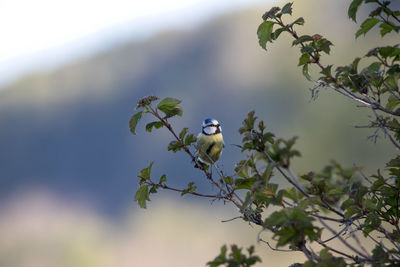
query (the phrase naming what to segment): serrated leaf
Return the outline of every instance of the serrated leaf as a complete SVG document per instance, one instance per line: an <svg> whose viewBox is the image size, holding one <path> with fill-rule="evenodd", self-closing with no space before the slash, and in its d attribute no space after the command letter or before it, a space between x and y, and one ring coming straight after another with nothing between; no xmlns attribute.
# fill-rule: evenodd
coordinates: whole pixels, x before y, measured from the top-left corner
<svg viewBox="0 0 400 267"><path fill-rule="evenodd" d="M181 142L179 142L175 140L174 140L170 142L168 146L168 151L173 151L175 153L180 150L182 149L182 145Z"/></svg>
<svg viewBox="0 0 400 267"><path fill-rule="evenodd" d="M174 98L166 97L168 98L163 99L157 106L158 109L165 113L165 117L163 118L169 118L177 115L182 116L183 112L182 109L178 104L182 101Z"/></svg>
<svg viewBox="0 0 400 267"><path fill-rule="evenodd" d="M188 134L185 139L184 141L185 145L189 145L197 141L197 138L192 134Z"/></svg>
<svg viewBox="0 0 400 267"><path fill-rule="evenodd" d="M182 116L183 112L182 108L179 106L177 106L173 108L167 112L166 113L165 117L164 117L165 119L170 118L177 115L180 116Z"/></svg>
<svg viewBox="0 0 400 267"><path fill-rule="evenodd" d="M317 44L319 48L320 49L327 54L331 53L330 52L330 46L334 45L330 42L330 41L326 39L321 39L323 40L318 41Z"/></svg>
<svg viewBox="0 0 400 267"><path fill-rule="evenodd" d="M383 23L382 23L378 26L381 28L380 32L382 37L383 37L387 34L391 32L393 30L394 30L393 26L390 25L385 22Z"/></svg>
<svg viewBox="0 0 400 267"><path fill-rule="evenodd" d="M323 69L320 73L323 74L328 77L332 76L331 71L333 65L329 65Z"/></svg>
<svg viewBox="0 0 400 267"><path fill-rule="evenodd" d="M245 189L249 190L251 189L253 185L256 180L256 178L252 178L242 179L240 178L235 180L235 186L236 184L235 190Z"/></svg>
<svg viewBox="0 0 400 267"><path fill-rule="evenodd" d="M151 162L148 167L145 168L141 170L141 171L138 176L140 178L145 179L143 180L148 180L150 179L151 171L152 167L154 162Z"/></svg>
<svg viewBox="0 0 400 267"><path fill-rule="evenodd" d="M155 122L148 123L146 126L146 130L147 132L151 132L153 128L153 127L157 129L161 128L162 126L163 128L163 123L159 121L153 121Z"/></svg>
<svg viewBox="0 0 400 267"><path fill-rule="evenodd" d="M292 15L292 6L293 2L292 2L285 4L282 8L282 9L280 13L283 14L288 14Z"/></svg>
<svg viewBox="0 0 400 267"><path fill-rule="evenodd" d="M174 108L180 103L183 101L174 98L166 97L168 98L164 98L157 106L157 108L165 113L166 113Z"/></svg>
<svg viewBox="0 0 400 267"><path fill-rule="evenodd" d="M305 53L300 56L298 66L299 66L309 63L310 59L310 55L307 53Z"/></svg>
<svg viewBox="0 0 400 267"><path fill-rule="evenodd" d="M264 21L268 19L269 18L275 18L276 16L275 17L276 13L281 9L278 7L272 7L269 11L265 12L262 17Z"/></svg>
<svg viewBox="0 0 400 267"><path fill-rule="evenodd" d="M134 199L134 201L137 201L139 206L142 208L146 209L146 201L150 201L149 196L149 192L148 185L144 185L140 187L136 193Z"/></svg>
<svg viewBox="0 0 400 267"><path fill-rule="evenodd" d="M393 111L396 107L397 106L400 104L400 100L396 98L390 96L386 105L386 108Z"/></svg>
<svg viewBox="0 0 400 267"><path fill-rule="evenodd" d="M268 41L271 42L272 40L272 34L274 23L275 22L269 21L265 21L258 27L257 34L259 41L259 43L262 48L266 50L266 45Z"/></svg>
<svg viewBox="0 0 400 267"><path fill-rule="evenodd" d="M314 52L315 51L313 47L308 46L304 46L302 47L301 48L301 53L308 53L310 54Z"/></svg>
<svg viewBox="0 0 400 267"><path fill-rule="evenodd" d="M350 19L352 19L355 23L356 21L356 16L357 12L362 4L363 0L353 0L349 7L348 11L348 15Z"/></svg>
<svg viewBox="0 0 400 267"><path fill-rule="evenodd" d="M379 21L379 19L375 18L368 18L361 24L360 28L356 33L355 35L357 39L360 35L364 34L364 35L374 27Z"/></svg>
<svg viewBox="0 0 400 267"><path fill-rule="evenodd" d="M129 124L130 130L132 134L136 135L136 128L138 123L142 116L143 112L141 111L139 112L138 112L131 117Z"/></svg>

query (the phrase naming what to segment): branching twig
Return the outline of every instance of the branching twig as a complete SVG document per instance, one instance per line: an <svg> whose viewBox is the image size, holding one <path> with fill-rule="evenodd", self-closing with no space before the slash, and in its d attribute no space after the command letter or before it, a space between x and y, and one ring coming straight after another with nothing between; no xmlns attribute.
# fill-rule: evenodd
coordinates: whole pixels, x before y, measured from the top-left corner
<svg viewBox="0 0 400 267"><path fill-rule="evenodd" d="M336 235L339 240L347 247L357 254L364 258L364 259L371 260L369 256L364 254L353 246L351 245L339 235L337 235L337 232L333 229L321 219L319 219L319 222L334 235ZM322 244L324 244L323 242Z"/></svg>
<svg viewBox="0 0 400 267"><path fill-rule="evenodd" d="M151 181L148 180L144 181L144 183L151 186L160 186L161 188L173 191L183 193L184 191L185 193L201 197L217 199L220 199L231 200L225 196L217 195L213 195L205 194L194 192L188 191L190 192L185 192L186 191L182 189L179 189L168 186L164 184L157 184Z"/></svg>
<svg viewBox="0 0 400 267"><path fill-rule="evenodd" d="M326 240L320 242L325 243L326 243L334 239L343 233L348 229L351 224L351 222L347 222L344 228L342 229L337 233L330 238Z"/></svg>

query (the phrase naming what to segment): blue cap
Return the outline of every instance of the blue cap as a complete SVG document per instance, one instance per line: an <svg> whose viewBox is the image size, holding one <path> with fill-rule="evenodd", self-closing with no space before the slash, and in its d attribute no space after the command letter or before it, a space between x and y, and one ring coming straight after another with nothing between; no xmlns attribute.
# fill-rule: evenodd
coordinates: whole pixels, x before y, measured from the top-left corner
<svg viewBox="0 0 400 267"><path fill-rule="evenodd" d="M216 119L210 118L206 118L203 122L203 127L204 127L208 125L218 125L219 123Z"/></svg>

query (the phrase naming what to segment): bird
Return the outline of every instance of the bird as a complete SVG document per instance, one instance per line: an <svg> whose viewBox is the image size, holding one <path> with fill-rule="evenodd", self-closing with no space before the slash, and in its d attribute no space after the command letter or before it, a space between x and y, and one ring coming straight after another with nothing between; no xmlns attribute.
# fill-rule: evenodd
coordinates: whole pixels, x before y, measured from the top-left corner
<svg viewBox="0 0 400 267"><path fill-rule="evenodd" d="M199 161L203 164L212 165L218 161L222 155L222 151L224 147L224 143L222 133L222 129L220 123L216 119L210 118L206 118L202 124L202 131L198 134L196 146L197 150L197 154Z"/></svg>

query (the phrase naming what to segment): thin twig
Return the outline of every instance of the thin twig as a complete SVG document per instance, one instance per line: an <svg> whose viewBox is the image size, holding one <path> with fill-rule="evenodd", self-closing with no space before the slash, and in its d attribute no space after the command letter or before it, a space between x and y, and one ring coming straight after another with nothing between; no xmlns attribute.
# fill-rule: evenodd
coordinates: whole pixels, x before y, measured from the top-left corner
<svg viewBox="0 0 400 267"><path fill-rule="evenodd" d="M327 245L320 240L317 240L317 243L326 248L336 253L346 257L356 262L360 261L359 260L359 259L356 258L358 257L352 256L350 255L341 251L335 249Z"/></svg>
<svg viewBox="0 0 400 267"><path fill-rule="evenodd" d="M354 165L354 166L357 170L358 168L359 173L361 174L363 178L371 184L373 184L373 183L363 172L360 167L355 164Z"/></svg>
<svg viewBox="0 0 400 267"><path fill-rule="evenodd" d="M367 251L363 245L360 241L356 234L355 233L356 230L357 232L357 229L354 231L351 231L350 234L356 242L358 245L368 257L372 257L371 256L368 251Z"/></svg>
<svg viewBox="0 0 400 267"><path fill-rule="evenodd" d="M351 222L347 222L345 227L342 229L337 233L330 238L326 240L320 242L325 243L326 243L334 239L338 236L340 235L348 229L351 224Z"/></svg>
<svg viewBox="0 0 400 267"><path fill-rule="evenodd" d="M259 241L264 243L267 244L270 249L274 251L285 252L294 252L297 250L288 250L275 248L270 245L269 242L264 240L260 238Z"/></svg>
<svg viewBox="0 0 400 267"><path fill-rule="evenodd" d="M343 223L347 221L344 219L340 219L324 216L320 215L316 213L311 213L311 215L317 218L323 219L324 220L333 221L339 223Z"/></svg>
<svg viewBox="0 0 400 267"><path fill-rule="evenodd" d="M334 230L327 224L321 219L319 219L319 222L333 234L338 236L337 237L346 247L347 247L353 251L357 254L364 258L368 260L370 260L371 259L367 256L369 255L364 255L362 252L355 248L351 245L339 235L337 235L336 231Z"/></svg>
<svg viewBox="0 0 400 267"><path fill-rule="evenodd" d="M151 186L160 186L161 188L177 192L183 193L185 190L170 187L164 184L157 184L151 181L147 180L144 183ZM215 195L204 194L195 192L192 192L188 191L190 192L185 192L185 193L201 197L217 199L223 199L228 200L230 199L225 196Z"/></svg>
<svg viewBox="0 0 400 267"><path fill-rule="evenodd" d="M397 149L400 149L400 145L396 142L387 129L384 125L381 125L380 127L384 132L385 134ZM372 110L377 118L378 119L380 119L380 117L375 110L376 109L372 109Z"/></svg>
<svg viewBox="0 0 400 267"><path fill-rule="evenodd" d="M228 222L238 219L243 219L243 217L242 216L238 216L227 220L223 220L220 222L226 223L224 222Z"/></svg>

